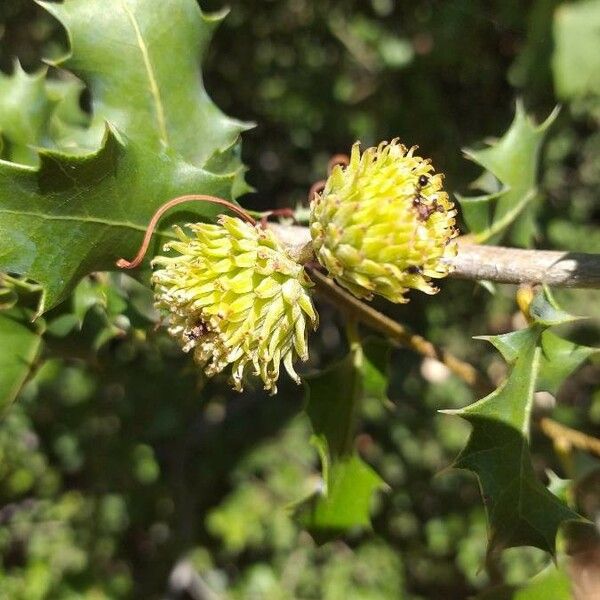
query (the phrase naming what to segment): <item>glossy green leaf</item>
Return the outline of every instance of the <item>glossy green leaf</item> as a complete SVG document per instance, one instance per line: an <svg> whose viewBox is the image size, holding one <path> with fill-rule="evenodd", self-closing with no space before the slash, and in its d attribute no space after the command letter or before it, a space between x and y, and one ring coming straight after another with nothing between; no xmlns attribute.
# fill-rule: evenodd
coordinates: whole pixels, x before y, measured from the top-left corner
<svg viewBox="0 0 600 600"><path fill-rule="evenodd" d="M115 259L134 255L152 213L169 198L190 192L232 197L244 190L237 138L244 125L223 116L210 100L203 87L198 62L219 19L203 16L194 0L177 0L168 4L157 0L119 0L108 10L102 0L68 0L62 4L43 5L66 25L73 52L61 63L75 71L89 86L93 101L94 124L87 130L77 126L76 119L62 117L61 148L39 150L40 167L34 168L0 161L0 270L22 275L44 286L39 313L62 301L85 274L93 271L114 269ZM67 152L69 132L77 131L88 146L91 138L103 132L99 148L83 154L76 135L71 141L74 150ZM212 218L219 210L207 204L185 207L186 218ZM180 211L163 220L163 233L169 224L183 218Z"/></svg>
<svg viewBox="0 0 600 600"><path fill-rule="evenodd" d="M588 359L595 355L600 353L600 349L576 344L560 337L550 331L546 331L542 334L541 343L542 354L537 390L544 390L556 394L567 377L576 370Z"/></svg>
<svg viewBox="0 0 600 600"><path fill-rule="evenodd" d="M247 126L224 115L209 99L200 76L198 57L204 55L213 32L224 15L209 16L202 14L195 0L115 0L108 10L104 0L66 0L62 4L40 3L52 14L61 21L68 33L71 52L57 64L79 76L91 89L95 119L107 120L120 131L145 146L150 151L176 153L189 163L202 166L217 152L225 152Z"/></svg>
<svg viewBox="0 0 600 600"><path fill-rule="evenodd" d="M541 358L540 369L536 389L556 394L564 381L589 358L598 353L600 349L579 345L559 337L551 331L545 329L541 336L540 344L541 348ZM550 327L579 320L583 318L574 316L563 310L555 301L546 287L542 293L535 296L529 308L530 317L543 326Z"/></svg>
<svg viewBox="0 0 600 600"><path fill-rule="evenodd" d="M124 144L113 130L108 130L102 148L96 153L84 156L67 156L55 151L45 150L40 153L42 164L38 170L0 162L0 268L6 272L19 274L40 283L44 288L39 312L51 308L64 299L82 277L92 271L115 269L115 261L122 256L134 256L153 211L167 199L188 192L198 191L224 196L230 196L233 176L212 174L202 169L149 152L130 141ZM213 206L203 205L189 210L195 215L214 216L217 211Z"/></svg>
<svg viewBox="0 0 600 600"><path fill-rule="evenodd" d="M588 0L574 3L564 3L555 11L553 32L555 46L552 63L556 93L561 99L570 99L592 95L600 95L600 0Z"/></svg>
<svg viewBox="0 0 600 600"><path fill-rule="evenodd" d="M536 232L535 220L536 208L534 203L537 193L537 175L540 148L547 131L557 115L557 110L553 111L543 123L538 125L527 115L521 102L517 102L515 117L509 129L500 139L481 150L464 149L465 155L494 176L498 183L496 189L492 188L487 177L483 186L479 180L474 183L476 187L483 188L486 193L478 196L458 196L465 222L478 242L498 243L510 231L510 240L516 244L529 247Z"/></svg>
<svg viewBox="0 0 600 600"><path fill-rule="evenodd" d="M35 324L31 323L31 313L21 309L14 308L6 311L0 311L0 410L4 409L14 400L30 372L41 347L41 338L43 331L43 322L38 320Z"/></svg>
<svg viewBox="0 0 600 600"><path fill-rule="evenodd" d="M544 334L548 334L545 323L534 321L528 328L503 335L486 338L496 347L512 367L505 382L488 396L461 410L447 412L460 415L471 423L473 429L467 445L457 458L454 466L472 471L477 475L486 507L489 524L489 551L529 544L554 554L557 529L565 521L579 517L540 483L534 472L529 449L530 417L533 405L533 395L537 388ZM549 305L544 294L535 299L538 315L555 314L556 308Z"/></svg>
<svg viewBox="0 0 600 600"><path fill-rule="evenodd" d="M37 148L44 147L79 153L97 148L104 126L101 121L92 134L88 128L90 117L80 108L80 97L84 86L77 78L66 76L55 80L47 78L45 69L32 74L25 73L19 62L15 62L13 72L10 76L0 72L0 133L4 142L1 158L17 163L34 166L38 166L40 162Z"/></svg>
<svg viewBox="0 0 600 600"><path fill-rule="evenodd" d="M316 375L305 378L307 397L305 409L315 433L314 440L321 459L323 482L322 489L299 506L298 513L301 523L320 541L324 541L354 527L366 527L370 525L369 509L374 491L383 488L384 483L377 473L360 458L354 448L357 412L361 401L368 395L385 393L386 383L382 374L385 369L386 346L380 344L370 345L370 353L374 362L366 358L363 349L356 345L344 359Z"/></svg>
<svg viewBox="0 0 600 600"><path fill-rule="evenodd" d="M537 323L546 327L551 327L583 319L581 317L575 316L568 313L558 306L551 295L549 290L545 288L542 293L537 294L533 299L529 307L529 316Z"/></svg>

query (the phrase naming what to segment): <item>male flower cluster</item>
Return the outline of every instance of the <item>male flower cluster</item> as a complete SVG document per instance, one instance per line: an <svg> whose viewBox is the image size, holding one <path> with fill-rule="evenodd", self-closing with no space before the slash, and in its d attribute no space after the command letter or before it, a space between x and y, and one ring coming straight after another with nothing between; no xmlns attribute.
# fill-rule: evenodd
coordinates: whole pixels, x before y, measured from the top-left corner
<svg viewBox="0 0 600 600"><path fill-rule="evenodd" d="M296 356L303 360L308 359L307 324L316 329L318 320L308 291L312 284L305 274L303 267L292 260L272 233L234 217L220 216L218 224L187 224L188 233L177 227L178 240L167 243L164 250L176 253L172 256L157 256L152 263L158 267L153 276L157 306L169 312L168 330L180 343L185 351L192 351L195 361L203 366L209 377L231 365L233 386L241 392L247 371L251 370L262 379L265 388L275 394L281 361L292 378L300 382L292 364Z"/></svg>

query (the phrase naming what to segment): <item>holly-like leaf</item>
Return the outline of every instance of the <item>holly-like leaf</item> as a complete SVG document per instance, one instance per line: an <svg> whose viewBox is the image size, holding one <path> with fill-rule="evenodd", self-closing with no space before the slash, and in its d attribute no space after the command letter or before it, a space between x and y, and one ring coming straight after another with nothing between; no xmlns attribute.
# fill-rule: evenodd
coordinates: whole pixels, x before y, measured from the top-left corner
<svg viewBox="0 0 600 600"><path fill-rule="evenodd" d="M381 393L386 389L379 377L384 364L377 359L377 367L367 359L361 347L357 343L344 359L316 375L304 379L307 391L306 411L315 433L314 442L321 458L323 478L322 489L299 506L298 513L301 523L320 541L325 541L353 527L370 527L369 510L373 494L386 485L377 473L359 457L354 447L357 412L365 394ZM377 346L375 353L381 355L382 347Z"/></svg>
<svg viewBox="0 0 600 600"><path fill-rule="evenodd" d="M353 448L355 432L356 408L362 396L360 365L362 361L362 350L355 349L347 354L345 358L315 375L305 377L304 381L306 388L306 400L305 411L310 420L315 436L326 441L328 455L335 459L350 453Z"/></svg>
<svg viewBox="0 0 600 600"><path fill-rule="evenodd" d="M600 352L600 349L580 345L564 339L548 330L544 330L540 337L541 357L540 370L536 387L538 391L547 391L555 395L564 381L588 359ZM530 317L536 322L546 327L569 323L583 318L574 316L565 311L559 306L551 295L549 290L545 288L542 293L535 296L529 308Z"/></svg>
<svg viewBox="0 0 600 600"><path fill-rule="evenodd" d="M41 166L37 169L0 162L0 269L21 275L40 283L44 287L39 312L52 307L65 298L81 278L89 272L114 269L115 260L134 255L153 211L164 201L175 196L196 190L221 196L229 196L234 175L216 175L194 166L146 151L130 140L123 144L115 131L108 129L101 149L97 153L80 156L69 156L56 151L45 150L40 152ZM210 205L192 209L195 215L214 216L218 210Z"/></svg>
<svg viewBox="0 0 600 600"><path fill-rule="evenodd" d="M510 240L518 245L529 246L536 232L535 220L536 208L534 203L537 193L537 174L540 147L548 129L557 116L557 110L553 111L543 123L538 125L527 115L520 100L516 106L515 118L505 135L485 149L478 150L464 149L465 156L480 165L495 178L495 186L489 181L489 175L475 182L475 186L486 191L483 195L466 197L457 195L465 221L471 232L479 243L498 243L510 228Z"/></svg>
<svg viewBox="0 0 600 600"><path fill-rule="evenodd" d="M541 338L541 346L542 352L540 370L537 386L537 390L556 394L567 377L581 366L589 358L600 353L600 349L577 344L562 338L550 331L545 331Z"/></svg>
<svg viewBox="0 0 600 600"><path fill-rule="evenodd" d="M0 131L5 142L2 157L11 161L24 164L37 165L39 160L34 147L42 143L47 124L53 109L53 103L47 93L45 82L45 70L32 75L26 74L17 61L12 75L6 75L0 72Z"/></svg>
<svg viewBox="0 0 600 600"><path fill-rule="evenodd" d="M113 269L116 258L134 255L153 211L170 198L187 193L203 193L229 198L245 190L237 140L243 125L222 115L208 97L202 85L198 57L204 51L219 18L205 17L194 0L117 0L108 9L104 0L67 0L62 4L43 5L66 25L72 52L60 63L75 71L89 86L93 102L94 119L89 129L80 128L72 119L62 118L61 148L39 150L39 168L0 161L0 270L24 276L43 285L40 313L64 299L83 276L92 271ZM185 211L195 219L214 217L218 210L210 205L192 205ZM82 153L80 140L89 147L99 131L104 134L95 151ZM164 233L176 215L164 220L160 230ZM73 150L68 152L70 134Z"/></svg>
<svg viewBox="0 0 600 600"><path fill-rule="evenodd" d="M388 400L387 390L389 383L389 365L390 361L391 347L388 341L381 338L370 338L363 343L363 358L361 367L363 391L363 395L365 399L371 399L383 402Z"/></svg>
<svg viewBox="0 0 600 600"><path fill-rule="evenodd" d="M487 397L461 410L447 412L460 415L471 423L473 429L467 445L457 458L454 466L470 470L478 476L489 519L489 551L515 546L530 545L554 553L556 533L561 522L579 517L557 498L537 479L532 465L529 447L530 417L538 379L542 349L542 338L549 324L543 319L551 314L557 318L551 324L560 324L572 318L550 305L546 295L539 295L532 304L532 323L528 328L507 334L487 338L511 365L511 370L505 382Z"/></svg>
<svg viewBox="0 0 600 600"><path fill-rule="evenodd" d="M28 75L17 60L11 75L0 73L0 132L4 143L1 158L17 163L34 166L38 166L40 162L37 147L60 149L69 152L82 152L96 149L104 127L102 121L93 131L89 128L90 118L81 108L79 100L84 86L77 78L68 76L55 80L46 78L46 69Z"/></svg>
<svg viewBox="0 0 600 600"><path fill-rule="evenodd" d="M23 309L14 308L4 311L0 311L0 355L0 411L4 409L14 400L30 372L41 347L41 338L44 326L43 321L39 320L34 324L31 323L31 314Z"/></svg>
<svg viewBox="0 0 600 600"><path fill-rule="evenodd" d="M224 15L208 16L201 13L196 0L114 0L108 9L104 0L66 0L61 4L40 2L67 30L71 52L55 64L76 74L88 85L92 93L93 113L96 120L107 121L128 137L142 143L149 151L175 153L190 163L203 166L216 152L227 150L247 126L224 115L208 97L200 75L198 57L204 55L211 37Z"/></svg>
<svg viewBox="0 0 600 600"><path fill-rule="evenodd" d="M569 99L580 97L600 95L600 0L588 0L574 3L564 3L555 11L553 32L555 45L552 63L556 93L560 98Z"/></svg>
<svg viewBox="0 0 600 600"><path fill-rule="evenodd" d="M530 317L537 323L545 327L551 327L584 319L583 317L575 316L563 310L556 302L550 293L550 291L546 286L543 291L535 296L531 302L529 308Z"/></svg>

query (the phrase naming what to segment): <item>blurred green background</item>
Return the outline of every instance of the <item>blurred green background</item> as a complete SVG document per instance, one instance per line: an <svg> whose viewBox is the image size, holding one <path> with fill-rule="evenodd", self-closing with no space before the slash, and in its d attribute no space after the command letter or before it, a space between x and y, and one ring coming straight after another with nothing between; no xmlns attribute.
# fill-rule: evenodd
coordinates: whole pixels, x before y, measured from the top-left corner
<svg viewBox="0 0 600 600"><path fill-rule="evenodd" d="M166 336L153 330L149 291L125 276L100 274L81 283L72 304L51 311L44 362L0 423L0 599L62 598L322 599L327 600L448 599L472 597L500 584L520 586L549 563L544 553L528 549L510 550L493 564L485 563L486 524L476 482L466 474L444 470L464 444L469 426L437 410L462 406L475 399L471 391L440 367L405 350L394 350L389 404L365 403L359 449L391 487L373 505L374 532L356 532L320 548L291 518L290 505L315 487L320 471L302 408L303 390L285 382L276 398L251 390L239 396L220 380L206 382ZM560 100L564 106L550 133L542 155L540 247L600 252L600 84L598 79L571 91L552 74L556 20L564 6L554 0L516 1L269 0L258 3L231 0L231 12L215 36L204 72L208 91L225 113L258 124L243 137L243 155L255 193L241 200L252 209L293 206L304 201L311 183L323 177L329 155L347 151L356 138L367 144L398 136L408 145L417 144L445 175L448 191L464 191L480 171L462 157L461 148L503 133L512 119L517 96L541 121ZM474 283L449 281L435 298L415 296L408 306L378 305L400 321L469 360L499 382L506 366L490 348L470 336L509 331L520 324L512 287L506 285L492 294ZM13 0L0 4L0 68L9 73L15 56L30 73L41 66L41 57L59 55L67 43L58 24L30 0ZM598 463L581 454L555 455L547 438L533 434L534 463L542 479L546 468L575 481L581 510L590 518L598 517ZM570 426L600 435L600 364L584 366L561 390L554 415ZM341 317L325 303L320 308L323 325L313 340L309 372L345 354ZM598 291L576 291L557 294L571 312L597 317L564 332L579 342L598 346ZM600 39L581 32L582 65L600 55ZM75 312L83 320L82 332L65 334L65 318ZM600 19L600 1L585 2L591 21ZM221 2L205 0L202 9L219 10Z"/></svg>

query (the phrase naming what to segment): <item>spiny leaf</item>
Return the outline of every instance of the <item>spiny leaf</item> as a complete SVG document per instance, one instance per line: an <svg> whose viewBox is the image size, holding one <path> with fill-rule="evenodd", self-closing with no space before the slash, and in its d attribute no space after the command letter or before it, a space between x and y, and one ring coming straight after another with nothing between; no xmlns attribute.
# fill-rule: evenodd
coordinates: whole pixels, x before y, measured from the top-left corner
<svg viewBox="0 0 600 600"><path fill-rule="evenodd" d="M564 339L545 329L541 335L541 359L540 370L536 387L538 391L544 390L556 395L562 384L570 374L580 367L587 359L600 352L600 349L579 345ZM544 288L543 292L534 297L529 308L530 317L536 322L546 327L555 326L579 320L583 317L573 316L565 311L559 306L551 295L549 289Z"/></svg>
<svg viewBox="0 0 600 600"><path fill-rule="evenodd" d="M59 80L49 80L44 69L30 75L24 71L17 60L12 75L0 74L0 132L5 143L2 158L17 163L34 166L39 166L38 147L59 149L70 152L81 152L97 148L98 131L91 133L88 127L90 119L80 108L79 99L84 85L74 77L65 77ZM105 125L100 123L100 139Z"/></svg>
<svg viewBox="0 0 600 600"><path fill-rule="evenodd" d="M387 390L389 383L389 367L391 347L388 341L376 337L363 341L363 358L361 367L363 390L363 395L365 399L372 399L383 402L388 400Z"/></svg>
<svg viewBox="0 0 600 600"><path fill-rule="evenodd" d="M589 358L600 353L600 349L576 344L560 337L550 331L546 331L542 334L541 341L542 354L537 389L556 394L567 377L576 370Z"/></svg>
<svg viewBox="0 0 600 600"><path fill-rule="evenodd" d="M356 405L359 401L362 393L361 386L361 373L359 369L361 358L357 355L357 351L352 351L344 359L315 375L304 378L306 389L306 403L305 410L310 420L315 435L326 440L328 454L335 458L350 452L353 446L355 431Z"/></svg>
<svg viewBox="0 0 600 600"><path fill-rule="evenodd" d="M63 115L56 133L62 149L39 150L39 169L0 161L0 270L23 275L42 284L44 291L38 312L51 308L66 297L80 278L91 271L112 269L117 258L134 254L154 209L174 196L192 192L231 197L246 190L237 141L243 125L222 115L208 97L202 84L197 55L205 50L218 19L203 16L194 0L177 0L167 3L157 0L117 0L108 8L103 0L67 0L62 4L43 4L66 25L73 48L62 64L74 69L89 85L93 101L94 122L86 130L74 118ZM186 213L211 219L217 212L214 206L190 206ZM92 152L82 152L81 146L100 145Z"/></svg>
<svg viewBox="0 0 600 600"><path fill-rule="evenodd" d="M485 181L484 195L469 197L458 196L465 221L478 242L498 243L511 228L511 241L522 246L529 246L536 232L534 199L537 193L536 187L539 152L545 134L557 115L557 110L553 111L541 125L537 125L527 115L521 102L517 102L515 118L507 132L496 142L481 150L464 149L465 155L491 173L499 183L493 190L487 177ZM482 187L478 180L477 187Z"/></svg>
<svg viewBox="0 0 600 600"><path fill-rule="evenodd" d="M354 452L342 456L330 464L329 452L326 439L318 436L314 441L322 460L324 476L324 486L322 492L309 498L300 509L300 522L314 535L318 542L324 542L353 528L370 528L371 524L369 513L373 494L383 486L382 478Z"/></svg>
<svg viewBox="0 0 600 600"><path fill-rule="evenodd" d="M588 0L574 3L564 3L555 11L553 31L555 46L552 62L555 88L558 96L564 99L570 99L592 95L600 96L600 0Z"/></svg>
<svg viewBox="0 0 600 600"><path fill-rule="evenodd" d="M216 151L225 151L247 126L224 115L209 99L199 74L198 57L204 55L212 34L225 15L207 16L202 13L195 0L177 0L169 2L158 0L114 0L107 9L106 2L95 0L65 0L63 4L40 3L63 24L68 33L71 52L56 63L78 75L92 89L93 111L96 119L108 121L120 131L156 153L168 148L192 164L204 165Z"/></svg>
<svg viewBox="0 0 600 600"><path fill-rule="evenodd" d="M529 436L530 418L540 365L542 337L548 324L538 315L561 314L560 322L570 316L547 303L546 295L540 295L532 304L535 308L532 315L538 317L528 328L507 334L488 338L512 366L506 381L487 397L459 411L446 411L461 416L470 422L473 428L466 447L459 455L454 466L470 470L477 475L486 505L489 523L489 551L520 545L533 545L554 554L556 533L561 522L579 517L546 489L534 474L529 448Z"/></svg>
<svg viewBox="0 0 600 600"><path fill-rule="evenodd" d="M580 320L583 318L572 315L560 308L551 295L548 288L544 288L542 292L536 295L533 299L529 307L529 316L537 323L546 327L551 327Z"/></svg>
<svg viewBox="0 0 600 600"><path fill-rule="evenodd" d="M20 308L13 308L5 311L0 311L0 338L2 342L0 346L0 410L5 409L15 398L30 372L34 361L41 347L41 337L44 326L43 321L39 320L33 325L31 321L31 313Z"/></svg>
<svg viewBox="0 0 600 600"><path fill-rule="evenodd" d="M165 156L147 152L132 142L122 143L115 132L108 129L100 151L83 156L69 156L56 151L40 151L41 165L38 169L0 162L0 267L3 271L19 274L40 283L44 289L39 309L40 313L62 301L81 278L89 272L113 269L117 257L134 255L152 212L166 199L195 190L222 196L230 194L233 175L216 175L180 161L169 160ZM214 216L217 210L210 206L202 206L200 211L194 206L194 214Z"/></svg>
<svg viewBox="0 0 600 600"><path fill-rule="evenodd" d="M354 448L356 421L358 407L365 394L384 394L386 385L381 378L384 362L385 348L380 345L370 345L369 355L378 357L374 363L370 362L362 348L355 344L353 348L344 359L318 374L305 379L307 394L306 410L315 433L314 440L321 459L323 476L323 489L300 505L298 512L300 521L321 543L353 527L365 527L370 525L369 508L373 493L384 486L382 479L359 457Z"/></svg>
<svg viewBox="0 0 600 600"><path fill-rule="evenodd" d="M17 61L12 75L6 75L0 72L0 132L6 142L2 157L11 161L24 164L37 165L39 160L34 147L42 144L46 126L53 108L53 103L47 93L45 82L45 70L29 76L21 67Z"/></svg>

